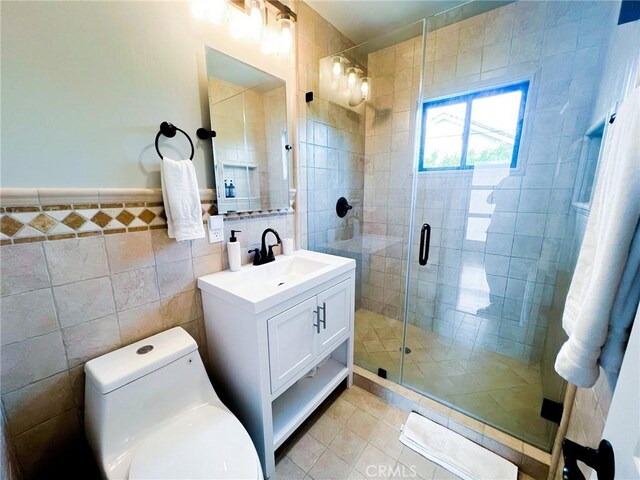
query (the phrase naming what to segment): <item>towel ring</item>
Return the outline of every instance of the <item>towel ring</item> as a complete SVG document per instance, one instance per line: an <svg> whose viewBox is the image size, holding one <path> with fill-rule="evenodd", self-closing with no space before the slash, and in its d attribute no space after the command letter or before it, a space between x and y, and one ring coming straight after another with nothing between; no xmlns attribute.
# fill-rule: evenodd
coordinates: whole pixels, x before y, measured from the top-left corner
<svg viewBox="0 0 640 480"><path fill-rule="evenodd" d="M161 135L171 138L175 136L177 131L178 131L184 134L188 140L191 147L191 154L189 159L192 160L194 155L194 146L192 141L188 134L183 130L177 127L170 123L166 122L161 122L160 129L155 138L155 147L157 152L161 159L164 158L159 149L158 142Z"/></svg>

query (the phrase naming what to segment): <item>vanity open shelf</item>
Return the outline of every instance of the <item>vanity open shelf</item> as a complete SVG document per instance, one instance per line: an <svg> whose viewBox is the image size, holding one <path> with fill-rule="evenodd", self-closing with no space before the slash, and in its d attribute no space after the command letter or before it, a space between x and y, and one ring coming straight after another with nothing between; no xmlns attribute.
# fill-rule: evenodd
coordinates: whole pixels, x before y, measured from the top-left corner
<svg viewBox="0 0 640 480"><path fill-rule="evenodd" d="M345 356L348 349L348 339L334 351L318 369L313 377L303 377L272 401L273 433L273 443L274 449L279 448L283 443L328 396L337 386L349 376L350 370L345 359L340 358Z"/></svg>
<svg viewBox="0 0 640 480"><path fill-rule="evenodd" d="M342 382L352 383L354 327L355 260L303 250L297 250L290 256L278 256L275 261L260 266L246 265L237 272L225 271L199 278L198 285L202 291L209 365L214 385L223 400L240 419L252 438L260 457L265 477L269 477L275 470L274 452Z"/></svg>

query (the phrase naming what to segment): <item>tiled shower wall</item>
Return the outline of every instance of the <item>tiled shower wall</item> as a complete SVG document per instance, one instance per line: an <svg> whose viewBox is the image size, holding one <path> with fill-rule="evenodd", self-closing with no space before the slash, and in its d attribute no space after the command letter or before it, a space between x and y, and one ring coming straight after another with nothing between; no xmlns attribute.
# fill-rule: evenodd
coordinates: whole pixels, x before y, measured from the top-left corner
<svg viewBox="0 0 640 480"><path fill-rule="evenodd" d="M532 80L529 102L531 116L516 172L486 168L466 172L424 173L418 177L417 224L428 222L433 227L429 267L412 269L412 287L409 306L410 322L452 337L456 331L456 342L470 346L475 345L534 362L540 362L558 268L562 268L560 254L561 240L565 237L583 135L587 128L606 44L599 20L610 11L610 2L516 2L428 33L425 68L425 99L528 78ZM395 172L411 165L399 158L388 167L388 152L408 139L398 137L411 121L398 97L401 87L410 77L396 67L402 59L403 44L370 55L370 65L380 64L374 74L375 108L367 111L367 135L365 193L365 233L404 236L403 246L372 256L364 284L363 298L369 309L394 316L402 314L406 266L399 261L406 256L408 215L397 200L410 191L410 170ZM467 240L470 218L493 212L484 241ZM377 111L391 108L384 123ZM405 176L391 181L389 171ZM472 315L478 308L486 307L482 315ZM402 217L402 225L392 225ZM414 234L415 248L419 236Z"/></svg>
<svg viewBox="0 0 640 480"><path fill-rule="evenodd" d="M362 219L364 140L364 118L319 96L319 60L328 55L342 51L352 45L351 41L304 3L300 2L298 16L298 137L299 143L298 156L300 181L299 190L301 243L312 249L322 249L336 240L351 238L354 231L358 231ZM335 212L336 201L342 196L346 197L354 208L347 217L340 219ZM314 92L314 101L305 103L305 92Z"/></svg>
<svg viewBox="0 0 640 480"><path fill-rule="evenodd" d="M5 410L8 430L25 476L31 478L52 467L52 463L71 459L62 454L77 455L82 441L82 418L84 395L84 363L100 355L172 327L182 326L194 337L206 362L206 349L201 298L196 286L196 278L226 268L226 250L222 243L211 244L205 239L178 243L168 238L166 228L159 226L124 233L108 230L94 232L88 237L36 241L0 246L1 276L2 403ZM285 238L293 235L293 215L276 215L256 218L240 218L225 221L226 237L230 228L241 230L240 241L244 251L260 242L260 233L268 226L275 228ZM249 256L244 254L244 262L249 262Z"/></svg>

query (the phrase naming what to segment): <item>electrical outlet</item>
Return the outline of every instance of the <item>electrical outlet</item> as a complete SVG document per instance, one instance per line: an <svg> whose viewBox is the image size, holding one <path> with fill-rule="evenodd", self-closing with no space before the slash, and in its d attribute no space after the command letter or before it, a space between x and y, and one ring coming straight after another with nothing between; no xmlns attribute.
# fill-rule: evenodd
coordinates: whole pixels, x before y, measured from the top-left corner
<svg viewBox="0 0 640 480"><path fill-rule="evenodd" d="M224 225L222 216L218 215L219 216L211 216L208 221L209 243L216 243L224 241Z"/></svg>

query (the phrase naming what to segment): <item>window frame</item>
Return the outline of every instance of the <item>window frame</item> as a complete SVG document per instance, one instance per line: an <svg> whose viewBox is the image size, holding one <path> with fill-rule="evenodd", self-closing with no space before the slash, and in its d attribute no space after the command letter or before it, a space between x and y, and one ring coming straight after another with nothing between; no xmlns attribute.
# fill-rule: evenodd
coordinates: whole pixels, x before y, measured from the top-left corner
<svg viewBox="0 0 640 480"><path fill-rule="evenodd" d="M450 96L430 101L424 101L422 107L420 155L418 165L418 172L437 172L463 170L473 170L476 166L466 164L467 158L470 126L471 120L471 107L473 100L486 97L517 91L522 92L514 142L513 152L509 168L514 169L518 166L518 156L522 137L526 106L530 85L530 79L501 86L477 90L466 94ZM459 165L443 167L424 167L424 156L427 112L429 108L458 103L466 103L465 119L462 136L462 147ZM505 165L503 164L489 164L493 165Z"/></svg>

